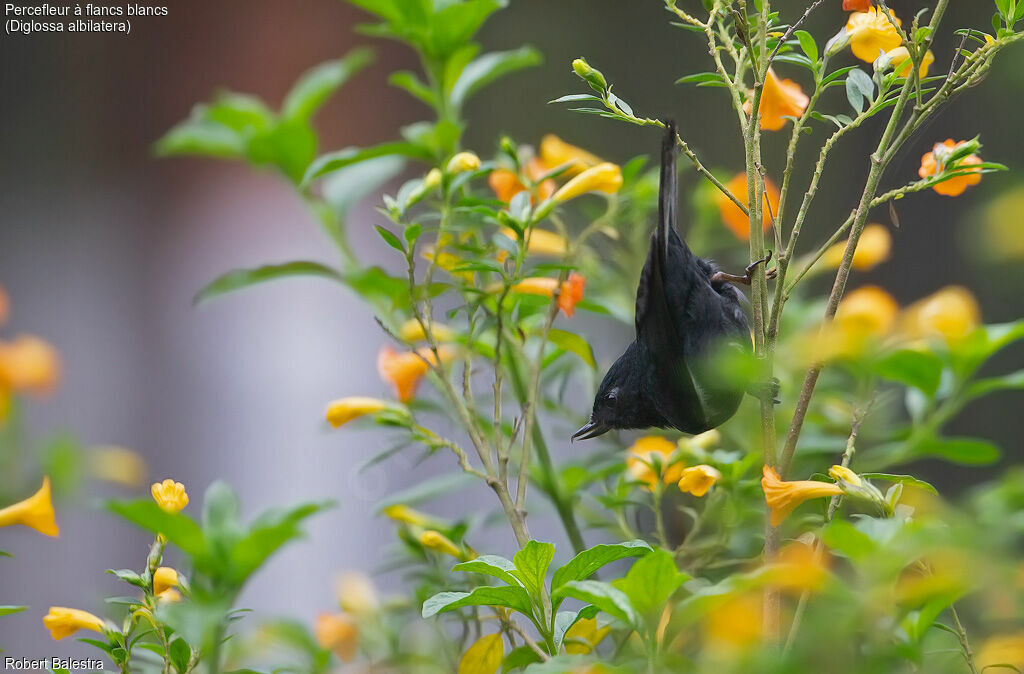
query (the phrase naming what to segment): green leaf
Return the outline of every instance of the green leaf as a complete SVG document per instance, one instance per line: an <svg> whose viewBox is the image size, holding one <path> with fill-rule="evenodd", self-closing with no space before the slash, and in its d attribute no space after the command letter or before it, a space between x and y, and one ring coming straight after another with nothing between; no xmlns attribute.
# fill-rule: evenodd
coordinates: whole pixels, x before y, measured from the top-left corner
<svg viewBox="0 0 1024 674"><path fill-rule="evenodd" d="M817 62L819 54L816 43L812 35L806 31L802 30L798 30L794 33L798 40L801 48L801 49L811 62Z"/></svg>
<svg viewBox="0 0 1024 674"><path fill-rule="evenodd" d="M887 355L875 363L875 371L884 378L911 386L920 390L930 397L934 396L940 384L943 366L941 360L936 356L930 353L906 349L901 349Z"/></svg>
<svg viewBox="0 0 1024 674"><path fill-rule="evenodd" d="M192 654L192 650L185 640L179 637L170 643L168 656L171 662L177 671L181 674L186 674Z"/></svg>
<svg viewBox="0 0 1024 674"><path fill-rule="evenodd" d="M17 613L25 610L28 608L25 606L21 606L5 605L0 607L0 617L1 617Z"/></svg>
<svg viewBox="0 0 1024 674"><path fill-rule="evenodd" d="M506 586L498 587L482 586L475 589L471 592L443 592L435 595L425 601L422 610L422 618L429 618L440 613L446 612L466 606L500 606L513 609L527 615L531 614L531 602L527 591L521 587Z"/></svg>
<svg viewBox="0 0 1024 674"><path fill-rule="evenodd" d="M436 106L436 96L431 88L420 80L415 74L409 71L398 71L391 74L388 79L389 84L402 89L428 106L432 108Z"/></svg>
<svg viewBox="0 0 1024 674"><path fill-rule="evenodd" d="M349 79L372 62L374 54L371 49L363 47L352 50L345 57L318 65L303 74L285 97L281 112L283 116L290 119L307 120L322 106L325 101Z"/></svg>
<svg viewBox="0 0 1024 674"><path fill-rule="evenodd" d="M315 133L306 121L285 119L266 132L253 135L249 140L246 151L248 160L257 165L273 165L294 184L298 185L316 154L317 146L317 138Z"/></svg>
<svg viewBox="0 0 1024 674"><path fill-rule="evenodd" d="M439 56L446 56L470 41L475 33L491 14L507 5L508 0L465 0L457 3L438 3L437 6L444 7L431 18L432 38L428 43L428 50Z"/></svg>
<svg viewBox="0 0 1024 674"><path fill-rule="evenodd" d="M560 650L566 634L572 626L582 619L591 619L596 615L598 611L597 607L592 606L588 606L576 611L561 611L556 614L554 622L553 638L555 646L555 653Z"/></svg>
<svg viewBox="0 0 1024 674"><path fill-rule="evenodd" d="M833 521L825 531L823 537L824 544L841 553L855 562L863 560L877 549L878 544L848 521L840 519Z"/></svg>
<svg viewBox="0 0 1024 674"><path fill-rule="evenodd" d="M685 582L690 579L688 575L679 571L675 563L673 555L665 550L658 548L635 562L626 576L613 582L613 586L625 593L633 607L641 614L647 616L660 611L670 596Z"/></svg>
<svg viewBox="0 0 1024 674"><path fill-rule="evenodd" d="M168 540L194 559L205 557L208 549L201 529L191 518L181 513L172 514L164 511L153 500L140 500L132 502L108 502L105 507L113 513L153 533L162 533Z"/></svg>
<svg viewBox="0 0 1024 674"><path fill-rule="evenodd" d="M932 456L942 458L952 462L967 465L983 465L997 462L1002 454L999 447L985 439L960 437L954 438L946 438L934 437L923 440L914 446L914 454L918 456Z"/></svg>
<svg viewBox="0 0 1024 674"><path fill-rule="evenodd" d="M554 555L554 545L550 543L531 540L513 556L513 562L517 569L510 573L520 580L528 592L535 597L540 597L545 586L546 574Z"/></svg>
<svg viewBox="0 0 1024 674"><path fill-rule="evenodd" d="M495 674L501 665L504 654L504 645L502 635L499 631L498 633L483 636L471 645L460 659L457 670L457 674Z"/></svg>
<svg viewBox="0 0 1024 674"><path fill-rule="evenodd" d="M578 356L582 360L592 368L596 369L597 365L593 350L589 343L585 339L574 333L555 328L552 328L549 332L548 337L549 341L555 345Z"/></svg>
<svg viewBox="0 0 1024 674"><path fill-rule="evenodd" d="M239 521L239 505L235 493L225 481L217 480L210 484L205 493L203 501L202 524L204 535L211 553L225 559L229 557L233 547L243 534L243 529Z"/></svg>
<svg viewBox="0 0 1024 674"><path fill-rule="evenodd" d="M971 400L1000 391L1017 390L1024 389L1024 369L1005 375L977 380L972 382L968 385L964 395L967 400Z"/></svg>
<svg viewBox="0 0 1024 674"><path fill-rule="evenodd" d="M641 620L626 594L610 585L599 581L585 580L586 581L568 581L561 589L565 595L595 606L600 610L618 619L635 629L641 628Z"/></svg>
<svg viewBox="0 0 1024 674"><path fill-rule="evenodd" d="M453 105L460 107L476 92L488 84L512 72L541 64L543 60L541 53L531 46L523 46L518 49L484 54L469 63L462 71L452 88L450 96Z"/></svg>
<svg viewBox="0 0 1024 674"><path fill-rule="evenodd" d="M528 646L520 646L509 653L504 659L502 663L502 671L507 672L524 668L532 664L541 662L541 658L533 649Z"/></svg>
<svg viewBox="0 0 1024 674"><path fill-rule="evenodd" d="M551 582L552 594L557 594L560 588L567 583L573 581L581 581L589 577L600 568L612 562L629 557L641 556L651 552L651 546L640 539L617 544L600 544L583 551L578 554L571 560L555 571Z"/></svg>
<svg viewBox="0 0 1024 674"><path fill-rule="evenodd" d="M927 482L909 475L903 475L872 472L874 473L860 473L860 477L871 480L875 479L917 487L935 494L939 493L934 486Z"/></svg>
<svg viewBox="0 0 1024 674"><path fill-rule="evenodd" d="M470 561L457 564L451 570L488 575L499 579L512 586L520 585L520 581L513 574L517 566L511 561L503 557L492 555L482 555Z"/></svg>
<svg viewBox="0 0 1024 674"><path fill-rule="evenodd" d="M108 569L107 572L117 577L121 580L141 588L146 588L147 584L141 576L133 570L127 569L122 569L116 570L112 569Z"/></svg>
<svg viewBox="0 0 1024 674"><path fill-rule="evenodd" d="M402 253L405 254L406 250L400 239L395 234L383 227L375 224L375 228L380 236L389 246Z"/></svg>
<svg viewBox="0 0 1024 674"><path fill-rule="evenodd" d="M272 509L264 512L249 526L247 534L235 545L231 552L232 580L240 585L270 557L286 543L303 535L300 525L308 517L334 507L334 502L322 501L302 504L284 509Z"/></svg>
<svg viewBox="0 0 1024 674"><path fill-rule="evenodd" d="M874 98L874 83L869 75L859 68L855 68L848 73L846 83L847 97L852 107L859 113L863 111L865 100L870 103Z"/></svg>
<svg viewBox="0 0 1024 674"><path fill-rule="evenodd" d="M197 119L190 119L174 127L158 140L154 147L156 154L163 157L174 156L203 156L224 159L236 159L244 156L246 143L244 138L237 132L220 124Z"/></svg>
<svg viewBox="0 0 1024 674"><path fill-rule="evenodd" d="M390 156L398 156L428 161L432 158L430 152L421 146L409 142L393 141L366 148L348 148L323 155L315 159L306 171L301 183L303 187L307 186L313 181L321 177L348 166L379 157Z"/></svg>
<svg viewBox="0 0 1024 674"><path fill-rule="evenodd" d="M323 197L340 217L344 221L354 206L371 193L377 190L401 171L406 161L399 156L386 156L372 159L335 171L321 182Z"/></svg>
<svg viewBox="0 0 1024 674"><path fill-rule="evenodd" d="M320 263L311 261L295 261L285 263L269 265L248 269L236 269L224 274L208 284L196 294L193 303L197 304L221 295L249 287L256 284L279 279L300 276L314 276L339 281L344 280L338 271Z"/></svg>

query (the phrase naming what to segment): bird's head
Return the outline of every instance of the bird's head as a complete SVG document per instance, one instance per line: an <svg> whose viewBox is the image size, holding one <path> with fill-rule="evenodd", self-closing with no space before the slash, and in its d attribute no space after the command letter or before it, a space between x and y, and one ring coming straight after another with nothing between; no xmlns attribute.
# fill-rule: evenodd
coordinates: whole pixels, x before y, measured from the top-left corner
<svg viewBox="0 0 1024 674"><path fill-rule="evenodd" d="M657 416L649 402L644 383L647 369L643 360L637 354L635 343L613 364L602 381L594 400L590 421L571 436L572 440L594 438L614 429L629 429L664 425L662 420Z"/></svg>

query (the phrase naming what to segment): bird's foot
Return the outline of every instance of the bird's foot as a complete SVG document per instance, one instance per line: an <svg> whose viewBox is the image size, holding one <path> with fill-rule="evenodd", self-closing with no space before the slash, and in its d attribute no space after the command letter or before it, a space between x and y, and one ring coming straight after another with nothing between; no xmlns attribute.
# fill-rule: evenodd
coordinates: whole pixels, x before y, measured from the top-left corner
<svg viewBox="0 0 1024 674"><path fill-rule="evenodd" d="M772 253L770 249L765 257L752 263L746 267L743 275L736 275L720 271L711 276L711 282L726 282L737 283L749 286L752 282L754 272L759 264L766 264L772 259ZM771 280L775 278L777 274L777 268L766 269L766 279Z"/></svg>
<svg viewBox="0 0 1024 674"><path fill-rule="evenodd" d="M776 406L782 402L779 398L780 388L780 383L779 379L775 377L771 377L768 381L754 383L747 392L760 400L771 400Z"/></svg>

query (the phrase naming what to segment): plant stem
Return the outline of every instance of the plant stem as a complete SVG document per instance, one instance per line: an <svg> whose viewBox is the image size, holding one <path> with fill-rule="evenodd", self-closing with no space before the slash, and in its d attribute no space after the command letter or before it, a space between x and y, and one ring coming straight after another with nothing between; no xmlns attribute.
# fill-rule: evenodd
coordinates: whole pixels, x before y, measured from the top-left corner
<svg viewBox="0 0 1024 674"><path fill-rule="evenodd" d="M970 670L971 674L979 674L977 667L974 661L973 653L965 630L961 622L955 607L951 605L949 610L954 621L955 626L960 643L964 659Z"/></svg>

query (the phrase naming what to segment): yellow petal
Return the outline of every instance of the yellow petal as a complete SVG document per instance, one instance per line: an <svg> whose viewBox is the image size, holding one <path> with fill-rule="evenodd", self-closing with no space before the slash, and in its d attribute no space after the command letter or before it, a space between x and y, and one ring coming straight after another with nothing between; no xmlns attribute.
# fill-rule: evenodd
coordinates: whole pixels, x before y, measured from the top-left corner
<svg viewBox="0 0 1024 674"><path fill-rule="evenodd" d="M570 164L570 168L567 169L566 174L573 176L578 174L590 167L595 166L601 163L601 159L589 152L578 147L565 142L553 134L548 134L543 137L540 144L540 159L548 170L554 169L564 164Z"/></svg>
<svg viewBox="0 0 1024 674"><path fill-rule="evenodd" d="M318 644L323 648L333 651L343 662L349 662L355 658L358 642L359 632L355 623L349 616L342 614L319 613L314 626L314 634Z"/></svg>
<svg viewBox="0 0 1024 674"><path fill-rule="evenodd" d="M902 41L897 30L889 20L885 13L874 7L865 12L855 12L850 15L846 28L849 37L851 49L855 56L865 62L872 63L882 54L890 51L900 46ZM897 25L901 25L901 21L894 16Z"/></svg>
<svg viewBox="0 0 1024 674"><path fill-rule="evenodd" d="M720 472L711 466L705 465L692 466L682 470L678 484L679 490L685 493L690 493L697 497L701 497L705 495L714 484L722 477Z"/></svg>
<svg viewBox="0 0 1024 674"><path fill-rule="evenodd" d="M154 572L153 581L153 592L158 595L169 589L174 588L178 586L178 575L175 569L168 567L160 567Z"/></svg>
<svg viewBox="0 0 1024 674"><path fill-rule="evenodd" d="M587 169L559 188L551 198L553 202L560 203L570 200L589 192L599 191L608 194L615 194L621 187L623 182L620 167L614 164L605 162Z"/></svg>
<svg viewBox="0 0 1024 674"><path fill-rule="evenodd" d="M43 624L50 632L54 640L62 639L75 633L80 629L88 629L96 632L103 633L106 625L102 619L88 612L77 609L51 606L47 615L43 619Z"/></svg>
<svg viewBox="0 0 1024 674"><path fill-rule="evenodd" d="M471 152L459 152L450 159L446 169L448 173L455 174L479 169L481 162L478 156Z"/></svg>
<svg viewBox="0 0 1024 674"><path fill-rule="evenodd" d="M188 505L189 499L188 495L183 484L170 479L166 479L161 482L155 483L151 486L151 492L152 496L162 510L173 514L178 512Z"/></svg>
<svg viewBox="0 0 1024 674"><path fill-rule="evenodd" d="M860 270L868 270L887 260L890 256L892 244L892 238L887 228L878 224L870 224L865 227L858 242L852 261L852 268ZM836 243L827 249L822 259L826 267L834 269L840 266L845 251L846 243Z"/></svg>
<svg viewBox="0 0 1024 674"><path fill-rule="evenodd" d="M43 478L43 483L39 490L29 498L0 510L0 527L16 524L27 526L45 535L52 536L57 536L59 532L52 503L50 481L48 476Z"/></svg>
<svg viewBox="0 0 1024 674"><path fill-rule="evenodd" d="M328 404L326 416L329 423L336 428L356 418L381 411L389 407L385 401L379 399L366 397L347 397L334 400Z"/></svg>

